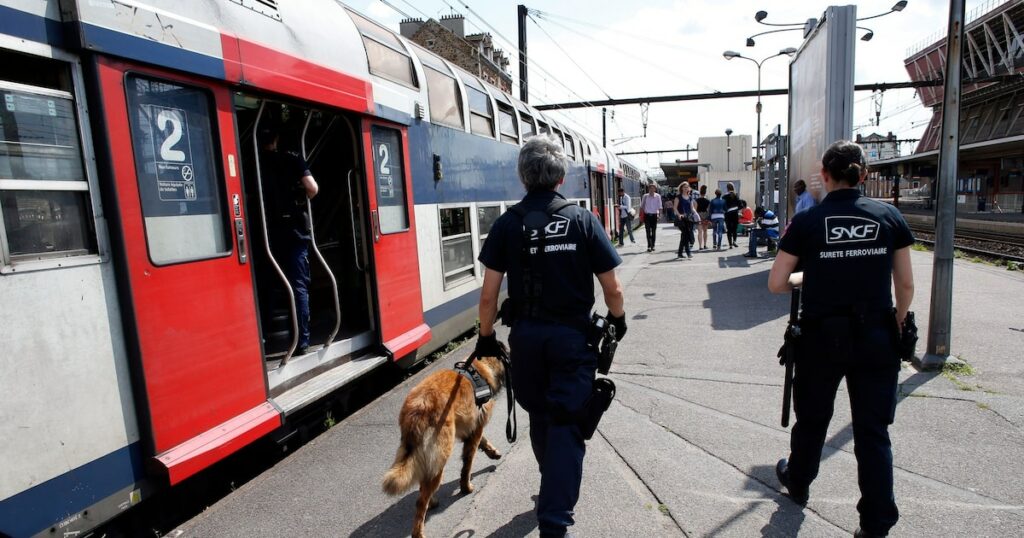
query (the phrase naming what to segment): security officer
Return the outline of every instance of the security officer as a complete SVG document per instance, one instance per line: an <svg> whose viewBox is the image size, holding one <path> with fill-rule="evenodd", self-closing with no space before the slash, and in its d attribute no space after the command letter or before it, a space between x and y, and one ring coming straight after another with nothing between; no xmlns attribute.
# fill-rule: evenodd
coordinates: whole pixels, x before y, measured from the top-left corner
<svg viewBox="0 0 1024 538"><path fill-rule="evenodd" d="M311 224L307 201L317 195L318 186L305 161L298 156L279 150L278 144L279 138L278 129L269 122L259 128L258 135L261 146L259 157L260 170L268 191L268 232L271 248L291 286L296 306L298 337L295 355L300 356L309 352L310 333L309 328L310 319L309 298L310 268L308 258L309 244L311 240Z"/></svg>
<svg viewBox="0 0 1024 538"><path fill-rule="evenodd" d="M541 486L536 508L541 537L563 537L573 522L573 510L579 496L585 445L576 421L591 394L597 363L596 353L587 345L587 331L594 302L594 274L600 283L612 323L620 340L626 330L622 287L613 269L622 262L597 218L556 192L564 179L567 162L561 145L541 135L528 140L521 150L518 163L519 178L528 191L523 200L496 220L478 258L486 268L479 307L480 333L476 351L483 356L495 354L497 345L494 329L500 287L505 273L509 276L508 293L515 317L509 339L512 368L512 385L518 403L529 413L531 445L541 473Z"/></svg>
<svg viewBox="0 0 1024 538"><path fill-rule="evenodd" d="M905 221L896 209L863 196L857 187L868 173L863 149L851 141L835 141L822 157L822 177L826 196L820 204L793 216L769 276L769 289L776 294L791 291L789 278L799 265L803 271L803 310L800 321L802 332L797 348L794 384L795 425L792 430L790 457L779 461L775 472L792 499L802 505L808 501L810 483L815 479L838 385L845 376L850 399L861 498L857 506L861 524L855 536L885 536L899 518L893 491L892 450L887 428L894 420L899 362L895 343L913 297L913 279L909 251L914 239ZM895 311L890 283L895 284Z"/></svg>

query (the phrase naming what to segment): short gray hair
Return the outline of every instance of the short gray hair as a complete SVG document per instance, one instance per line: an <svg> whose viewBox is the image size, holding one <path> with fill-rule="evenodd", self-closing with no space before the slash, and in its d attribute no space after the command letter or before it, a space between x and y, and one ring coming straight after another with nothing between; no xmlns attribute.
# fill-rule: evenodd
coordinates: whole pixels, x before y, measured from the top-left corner
<svg viewBox="0 0 1024 538"><path fill-rule="evenodd" d="M528 191L541 190L552 190L563 180L566 173L567 163L566 157L562 146L547 136L541 135L529 138L521 149L518 161L518 173L521 181Z"/></svg>

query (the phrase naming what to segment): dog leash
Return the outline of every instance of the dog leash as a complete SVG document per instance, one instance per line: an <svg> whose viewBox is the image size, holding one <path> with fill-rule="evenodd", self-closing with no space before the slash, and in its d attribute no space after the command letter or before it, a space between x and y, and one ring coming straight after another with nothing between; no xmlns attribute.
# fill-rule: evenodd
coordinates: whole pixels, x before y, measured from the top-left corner
<svg viewBox="0 0 1024 538"><path fill-rule="evenodd" d="M507 405L506 438L508 442L512 443L516 441L517 437L517 420L515 408L515 401L511 381L511 361L507 351L503 345L497 358L503 363L504 369L504 386L507 396ZM475 350L467 359L464 364L464 368L469 368L474 360L479 358Z"/></svg>
<svg viewBox="0 0 1024 538"><path fill-rule="evenodd" d="M507 351L503 348L498 358L504 363L505 387L507 394L507 410L508 414L506 424L506 438L509 443L514 443L517 438L517 424L515 408L516 405L513 392L511 378L511 361Z"/></svg>

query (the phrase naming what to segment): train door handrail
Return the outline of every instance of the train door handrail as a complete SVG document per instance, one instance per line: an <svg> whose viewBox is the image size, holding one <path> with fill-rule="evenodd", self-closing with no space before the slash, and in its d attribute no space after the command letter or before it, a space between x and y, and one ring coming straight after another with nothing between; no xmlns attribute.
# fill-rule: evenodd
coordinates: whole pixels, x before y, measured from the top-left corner
<svg viewBox="0 0 1024 538"><path fill-rule="evenodd" d="M257 183L264 243L267 256L287 291L292 325L292 341L288 350L279 366L285 366L296 349L299 335L297 312L293 290L285 274L273 255L271 250L266 215L260 159L259 134L259 126L265 107L266 101L261 99L260 106L252 132Z"/></svg>
<svg viewBox="0 0 1024 538"><path fill-rule="evenodd" d="M313 226L313 215L311 201L307 196L306 200L307 210L310 221L310 242L314 253L319 262L323 267L330 281L333 292L334 307L336 318L336 322L334 327L324 344L325 348L329 346L334 340L340 329L341 321L341 316L339 292L337 282L331 270L316 244L315 231L315 226ZM313 111L309 111L301 135L301 149L304 161L308 156L306 149L306 135L313 115ZM325 131L321 138L314 147L314 154L320 146L329 130L329 126Z"/></svg>
<svg viewBox="0 0 1024 538"><path fill-rule="evenodd" d="M350 210L352 222L352 230L354 242L353 249L355 254L356 268L361 272L365 272L365 261L361 262L361 258L367 256L366 247L367 242L363 240L364 251L361 256L356 244L355 211L355 201L352 190L351 181L351 177L352 171L350 170L348 182ZM349 131L352 147L354 157L360 155L358 141L355 129L348 117L341 117ZM359 217L362 222L363 215L361 212Z"/></svg>
<svg viewBox="0 0 1024 538"><path fill-rule="evenodd" d="M366 271L360 259L360 254L358 250L358 243L356 235L356 224L355 209L352 189L351 180L354 169L350 169L347 174L346 182L349 195L350 217L352 230L353 246L353 252L356 269L361 272Z"/></svg>

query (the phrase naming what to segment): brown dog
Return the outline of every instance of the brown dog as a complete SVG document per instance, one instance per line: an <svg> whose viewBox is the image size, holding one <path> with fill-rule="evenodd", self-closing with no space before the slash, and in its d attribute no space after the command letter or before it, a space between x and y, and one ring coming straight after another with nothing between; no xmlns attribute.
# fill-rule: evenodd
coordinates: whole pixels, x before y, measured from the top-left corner
<svg viewBox="0 0 1024 538"><path fill-rule="evenodd" d="M435 494L441 482L444 467L452 452L456 439L463 441L463 464L460 483L462 494L474 491L470 481L473 459L478 447L491 459L498 459L502 454L482 436L495 402L494 398L502 388L504 364L494 356L474 360L472 364L491 388L493 398L481 406L476 405L472 384L467 378L453 370L441 370L430 375L411 390L400 411L401 442L393 464L384 477L383 490L390 495L400 495L418 481L420 487L412 533L412 538L423 538L426 510L438 504Z"/></svg>

